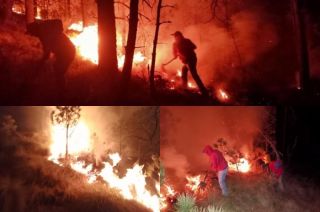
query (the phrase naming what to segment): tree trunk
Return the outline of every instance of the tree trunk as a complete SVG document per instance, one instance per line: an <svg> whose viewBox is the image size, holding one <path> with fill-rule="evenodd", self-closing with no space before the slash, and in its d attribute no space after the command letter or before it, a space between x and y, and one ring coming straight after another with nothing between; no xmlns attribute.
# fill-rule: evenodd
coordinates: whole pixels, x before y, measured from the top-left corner
<svg viewBox="0 0 320 212"><path fill-rule="evenodd" d="M99 70L106 72L109 77L113 78L116 73L118 69L117 62L117 57L116 34L116 24L115 20L114 1L112 0L97 0L98 10L98 23L99 45Z"/></svg>
<svg viewBox="0 0 320 212"><path fill-rule="evenodd" d="M66 12L65 13L67 14L65 14L67 18L70 18L71 16L71 4L70 0L66 0L65 3L65 8Z"/></svg>
<svg viewBox="0 0 320 212"><path fill-rule="evenodd" d="M162 0L159 0L157 9L156 26L154 39L153 44L152 60L151 63L150 76L149 82L150 80L150 86L151 94L154 95L155 93L155 89L154 80L155 70L156 54L158 39L160 24L161 12L162 4Z"/></svg>
<svg viewBox="0 0 320 212"><path fill-rule="evenodd" d="M11 18L12 12L13 0L0 0L0 23L2 22L4 23Z"/></svg>
<svg viewBox="0 0 320 212"><path fill-rule="evenodd" d="M25 4L26 18L26 23L30 23L34 22L34 9L33 0L25 0Z"/></svg>
<svg viewBox="0 0 320 212"><path fill-rule="evenodd" d="M33 0L33 7L35 16L39 15L38 14L38 7L37 9L38 4L37 0ZM39 12L40 12L40 11L39 10Z"/></svg>
<svg viewBox="0 0 320 212"><path fill-rule="evenodd" d="M68 146L69 132L69 125L66 125L66 150L65 157L66 165L68 162Z"/></svg>
<svg viewBox="0 0 320 212"><path fill-rule="evenodd" d="M306 16L304 1L300 0L291 0L293 1L292 5L294 10L295 21L297 25L298 43L299 50L300 64L301 68L300 69L300 87L304 92L308 92L310 88L310 75L309 54L308 47L307 34L306 25L305 14Z"/></svg>
<svg viewBox="0 0 320 212"><path fill-rule="evenodd" d="M123 70L123 91L125 95L126 95L129 85L131 77L132 67L135 49L137 33L138 23L139 0L131 0L130 3L130 10L129 29L127 43L126 47L125 60Z"/></svg>
<svg viewBox="0 0 320 212"><path fill-rule="evenodd" d="M81 0L81 9L82 19L83 27L84 29L87 25L88 26L87 20L86 9L86 0Z"/></svg>
<svg viewBox="0 0 320 212"><path fill-rule="evenodd" d="M82 22L83 28L87 26L88 22L87 24L86 10L85 12L86 8L86 0L81 0L81 8Z"/></svg>

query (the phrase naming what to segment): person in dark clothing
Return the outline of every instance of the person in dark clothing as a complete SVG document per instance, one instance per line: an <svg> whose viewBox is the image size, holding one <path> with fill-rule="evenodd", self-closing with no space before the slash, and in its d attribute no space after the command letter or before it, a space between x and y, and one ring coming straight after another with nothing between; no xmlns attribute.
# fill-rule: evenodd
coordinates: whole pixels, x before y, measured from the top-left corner
<svg viewBox="0 0 320 212"><path fill-rule="evenodd" d="M284 169L282 159L281 161L280 157L275 154L271 154L270 159L271 157L271 162L268 164L269 170L271 174L272 177L276 183L275 183L281 192L285 190L283 182Z"/></svg>
<svg viewBox="0 0 320 212"><path fill-rule="evenodd" d="M50 57L50 53L53 53L55 57L54 67L56 82L60 93L64 92L65 88L65 76L64 76L68 69L75 56L75 51L76 53L75 47L68 37L63 33L63 26L61 20L54 20L36 21L27 25L27 33L33 36L38 37L41 42L43 50L43 56L41 62L45 61Z"/></svg>
<svg viewBox="0 0 320 212"><path fill-rule="evenodd" d="M173 44L173 51L174 59L179 58L184 65L182 69L182 75L183 87L187 88L188 84L188 70L189 70L192 76L201 92L203 96L208 96L208 92L206 88L198 75L196 65L197 67L197 57L195 52L196 46L190 39L185 38L181 32L179 31L178 31L171 35L173 35L175 39L175 41Z"/></svg>

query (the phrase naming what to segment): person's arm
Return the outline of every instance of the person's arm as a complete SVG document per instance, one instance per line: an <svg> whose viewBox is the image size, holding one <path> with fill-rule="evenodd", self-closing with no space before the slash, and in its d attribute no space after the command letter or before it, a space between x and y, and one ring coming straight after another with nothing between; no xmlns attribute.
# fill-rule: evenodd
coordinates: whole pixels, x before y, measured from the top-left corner
<svg viewBox="0 0 320 212"><path fill-rule="evenodd" d="M176 42L175 44L174 42L172 50L173 52L173 59L177 59L178 57L178 50Z"/></svg>

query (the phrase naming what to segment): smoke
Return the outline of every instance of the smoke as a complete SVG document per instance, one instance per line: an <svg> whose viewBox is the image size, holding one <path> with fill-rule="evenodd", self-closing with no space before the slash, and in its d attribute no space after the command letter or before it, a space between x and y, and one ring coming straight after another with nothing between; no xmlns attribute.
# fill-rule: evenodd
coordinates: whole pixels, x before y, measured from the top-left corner
<svg viewBox="0 0 320 212"><path fill-rule="evenodd" d="M81 107L80 117L79 122L83 122L88 129L92 149L91 151L98 161L99 160L110 152L121 152L127 156L136 156L138 147L137 143L140 142L142 148L141 152L154 151L149 146L160 141L154 136L155 141L149 140L148 134L154 131L155 119L152 115L154 107ZM0 116L5 116L10 115L11 118L7 120L7 124L15 123L16 129L14 130L25 133L28 132L46 137L45 142L41 141L40 145L47 149L49 149L53 141L52 132L51 112L56 109L53 105L46 107L0 107ZM139 139L144 138L146 136L146 140L141 143Z"/></svg>
<svg viewBox="0 0 320 212"><path fill-rule="evenodd" d="M164 111L164 114L161 113L161 121L164 120L161 124L161 157L165 167L172 171L171 173L180 179L184 179L187 172L197 172L205 170L209 167L208 159L202 152L205 145L210 145L217 141L218 138L223 138L228 142L227 145L236 149L248 156L253 149L253 143L256 137L263 126L266 116L266 112L270 109L267 107L165 107L160 110ZM167 114L170 114L169 119Z"/></svg>
<svg viewBox="0 0 320 212"><path fill-rule="evenodd" d="M177 152L177 150L172 146L166 146L162 148L161 149L161 155L162 161L165 165L166 168L171 169L175 172L176 176L186 176L188 167L191 165L189 164L186 156Z"/></svg>
<svg viewBox="0 0 320 212"><path fill-rule="evenodd" d="M272 7L267 3L259 1L228 1L228 3L231 31L226 28L227 27L216 19L212 20L212 10L210 6L212 1L208 0L192 1L194 0L178 1L173 0L163 2L166 5L175 5L175 8L163 8L161 17L162 21L172 21L168 24L162 24L160 28L158 51L157 52L157 63L159 70L162 63L169 61L172 57L172 47L173 37L170 35L177 30L182 31L185 36L193 41L198 47L196 51L198 58L198 71L204 82L208 85L220 86L218 84L226 84L230 87L232 83L252 80L261 85L258 81L262 81L270 86L289 86L295 79L294 73L297 65L292 63L293 59L292 54L292 42L286 50L279 47L291 41L292 33L284 39L282 30L288 30L280 25L288 21L285 15L286 9L281 4L277 3ZM180 61L176 61L166 67L168 73L174 74L182 65ZM225 18L225 7L223 1L219 1L219 6L217 9L217 14L221 20ZM275 56L280 61L291 58L291 66L286 66L273 60ZM143 28L146 30L148 35L154 33L154 23L147 28L144 23ZM147 33L139 29L140 37L144 37ZM148 46L152 46L152 36L148 38L150 42ZM279 11L281 7L282 12Z"/></svg>

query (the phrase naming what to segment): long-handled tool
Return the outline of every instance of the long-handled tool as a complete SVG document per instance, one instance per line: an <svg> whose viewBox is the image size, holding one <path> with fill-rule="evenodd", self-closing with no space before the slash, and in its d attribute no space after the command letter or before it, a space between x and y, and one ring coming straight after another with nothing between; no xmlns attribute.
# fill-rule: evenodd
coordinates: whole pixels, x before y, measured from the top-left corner
<svg viewBox="0 0 320 212"><path fill-rule="evenodd" d="M204 179L199 183L198 188L201 189L205 189L205 188L207 185L206 180L208 176L208 172L209 172L207 169Z"/></svg>
<svg viewBox="0 0 320 212"><path fill-rule="evenodd" d="M164 66L168 65L173 62L173 61L177 59L178 58L172 58L171 60L166 63L161 64Z"/></svg>
<svg viewBox="0 0 320 212"><path fill-rule="evenodd" d="M167 71L165 67L166 66L173 62L176 58L174 58L172 59L166 63L163 63L161 66L161 71L165 73L167 73Z"/></svg>

